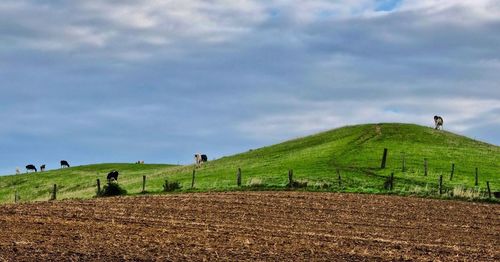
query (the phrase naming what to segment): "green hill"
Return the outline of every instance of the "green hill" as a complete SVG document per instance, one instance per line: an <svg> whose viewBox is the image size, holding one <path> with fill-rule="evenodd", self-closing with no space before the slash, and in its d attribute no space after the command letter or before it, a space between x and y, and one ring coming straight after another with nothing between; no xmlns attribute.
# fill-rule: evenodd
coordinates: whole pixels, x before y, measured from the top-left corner
<svg viewBox="0 0 500 262"><path fill-rule="evenodd" d="M75 167L41 173L27 174L0 177L0 202L13 202L14 192L18 191L22 201L35 200L48 200L53 183L58 185L58 199L69 198L89 198L95 195L97 177L104 181L107 173L113 169L120 170L119 183L131 194L141 193L142 189L142 175L147 176L146 190L150 193L160 193L165 179L181 182L182 191L230 190L249 189L284 189L288 182L288 170L293 168L293 176L296 181L307 182L306 190L316 190L373 193L388 192L383 186L392 171L394 174L393 193L405 194L428 195L437 193L439 176L443 176L443 195L481 198L485 196L486 181L490 181L491 191L500 191L500 147L474 140L448 132L411 124L394 124L390 123L349 126L222 158L204 163L202 167L196 169L195 188L191 190L191 182L194 165L185 166L137 164L103 164ZM388 148L386 168L380 169L383 149ZM242 188L236 186L236 172L239 167L242 171ZM455 164L453 179L450 182L451 164ZM478 186L474 186L476 169L478 168ZM427 159L428 171L425 176L424 159ZM401 170L404 157L405 171ZM342 180L339 186L338 173Z"/></svg>

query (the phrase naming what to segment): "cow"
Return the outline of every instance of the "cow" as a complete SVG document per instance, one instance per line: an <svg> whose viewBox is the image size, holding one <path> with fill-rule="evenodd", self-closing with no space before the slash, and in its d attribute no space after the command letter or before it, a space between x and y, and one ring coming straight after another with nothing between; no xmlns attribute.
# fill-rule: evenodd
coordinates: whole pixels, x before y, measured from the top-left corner
<svg viewBox="0 0 500 262"><path fill-rule="evenodd" d="M208 160L207 155L198 153L194 155L195 159L195 162L196 166L200 166L203 162L207 162Z"/></svg>
<svg viewBox="0 0 500 262"><path fill-rule="evenodd" d="M19 167L16 167L16 174L20 174L21 172Z"/></svg>
<svg viewBox="0 0 500 262"><path fill-rule="evenodd" d="M434 116L435 128L437 131L439 128L440 126L442 130L443 128L443 124L444 122L442 117L440 116L436 116L438 115Z"/></svg>
<svg viewBox="0 0 500 262"><path fill-rule="evenodd" d="M144 160L140 160L135 163L137 164L144 164Z"/></svg>
<svg viewBox="0 0 500 262"><path fill-rule="evenodd" d="M108 182L111 182L112 180L117 181L119 173L118 171L114 170L112 170L112 171L108 173L107 178Z"/></svg>
<svg viewBox="0 0 500 262"><path fill-rule="evenodd" d="M70 167L69 163L65 160L61 160L60 162L61 168L68 167L69 168Z"/></svg>
<svg viewBox="0 0 500 262"><path fill-rule="evenodd" d="M32 164L28 164L26 167L27 172L31 171L29 170L34 170L34 172L37 172L37 168L33 165Z"/></svg>
<svg viewBox="0 0 500 262"><path fill-rule="evenodd" d="M46 165L44 164L40 166L40 172L44 172L46 167Z"/></svg>

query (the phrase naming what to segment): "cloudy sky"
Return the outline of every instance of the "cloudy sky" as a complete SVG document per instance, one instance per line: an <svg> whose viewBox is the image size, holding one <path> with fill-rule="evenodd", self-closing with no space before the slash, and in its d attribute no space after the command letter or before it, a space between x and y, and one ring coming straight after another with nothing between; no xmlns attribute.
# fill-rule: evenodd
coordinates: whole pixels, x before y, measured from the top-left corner
<svg viewBox="0 0 500 262"><path fill-rule="evenodd" d="M500 0L311 0L306 1L280 0L176 0L154 1L132 0L0 0L0 174L14 173L15 168L31 163L56 168L61 158L76 164L104 162L132 162L140 159L150 163L186 163L191 161L193 152L204 152L214 158L345 125L380 122L408 122L431 126L435 114L444 116L446 129L495 144L500 145Z"/></svg>

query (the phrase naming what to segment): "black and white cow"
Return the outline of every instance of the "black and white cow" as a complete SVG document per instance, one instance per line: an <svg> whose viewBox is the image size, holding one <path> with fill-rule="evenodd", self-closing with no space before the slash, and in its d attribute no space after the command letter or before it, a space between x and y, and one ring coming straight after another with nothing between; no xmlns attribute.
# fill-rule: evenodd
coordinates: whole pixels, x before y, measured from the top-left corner
<svg viewBox="0 0 500 262"><path fill-rule="evenodd" d="M440 126L442 130L443 128L443 124L444 122L442 117L440 116L434 116L435 128L437 131L439 128Z"/></svg>
<svg viewBox="0 0 500 262"><path fill-rule="evenodd" d="M32 171L37 172L37 168L33 165L32 164L28 164L27 166L26 164L26 168L27 172Z"/></svg>
<svg viewBox="0 0 500 262"><path fill-rule="evenodd" d="M110 172L109 172L107 176L108 183L109 182L113 181L111 180L117 181L118 179L119 172L115 170L114 170Z"/></svg>
<svg viewBox="0 0 500 262"><path fill-rule="evenodd" d="M65 160L61 160L60 162L61 168L68 167L69 168L70 167L69 163Z"/></svg>
<svg viewBox="0 0 500 262"><path fill-rule="evenodd" d="M208 159L207 155L198 153L194 155L195 159L195 162L196 166L200 166L203 162L207 162L208 160Z"/></svg>

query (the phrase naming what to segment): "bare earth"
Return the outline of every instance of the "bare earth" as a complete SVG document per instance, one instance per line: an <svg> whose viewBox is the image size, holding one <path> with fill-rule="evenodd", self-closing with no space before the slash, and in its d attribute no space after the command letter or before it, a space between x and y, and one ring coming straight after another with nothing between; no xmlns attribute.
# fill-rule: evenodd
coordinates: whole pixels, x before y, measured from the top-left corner
<svg viewBox="0 0 500 262"><path fill-rule="evenodd" d="M360 261L500 261L500 205L373 195L293 192L236 192L232 193L206 193L140 197L127 197L85 200L60 201L0 206L0 261L32 261L55 260L93 261L97 260L118 261L170 261L228 260L233 261L251 260Z"/></svg>

